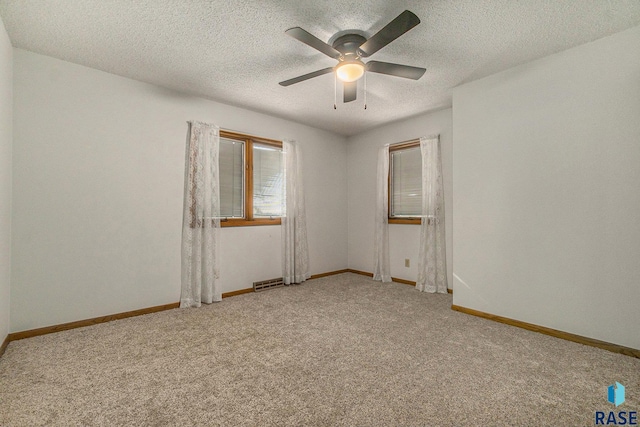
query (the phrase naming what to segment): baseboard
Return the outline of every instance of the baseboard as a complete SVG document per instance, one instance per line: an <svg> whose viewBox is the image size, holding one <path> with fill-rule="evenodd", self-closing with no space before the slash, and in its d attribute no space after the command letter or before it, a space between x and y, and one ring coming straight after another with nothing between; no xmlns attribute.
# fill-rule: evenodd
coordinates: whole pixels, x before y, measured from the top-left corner
<svg viewBox="0 0 640 427"><path fill-rule="evenodd" d="M255 292L253 288L246 288L234 291L223 293L222 296L223 300L225 298L243 294ZM315 275L311 275L309 279L310 280L316 279L329 276L350 272L346 269L342 270L332 271L333 272L320 273Z"/></svg>
<svg viewBox="0 0 640 427"><path fill-rule="evenodd" d="M7 335L2 343L2 345L0 345L0 357L3 355L8 345L10 340L9 335Z"/></svg>
<svg viewBox="0 0 640 427"><path fill-rule="evenodd" d="M115 320L123 319L177 308L179 308L180 302L141 309L104 316L77 321L40 328L9 334L8 341L13 341L57 332L109 322ZM225 298L250 292L253 292L253 288L248 288L221 294Z"/></svg>
<svg viewBox="0 0 640 427"><path fill-rule="evenodd" d="M517 320L496 315L455 305L452 305L452 310L471 315L517 327L540 333L562 339L586 345L637 358L640 358L640 350L627 347L574 334L537 325Z"/></svg>
<svg viewBox="0 0 640 427"><path fill-rule="evenodd" d="M312 275L310 278L310 280L316 279L329 276L350 272L350 270L348 269L341 269L343 270L338 270L330 272L323 273Z"/></svg>
<svg viewBox="0 0 640 427"><path fill-rule="evenodd" d="M18 332L9 334L9 341L13 341L42 335L93 325L136 316L177 308L179 307L179 303L172 303L169 304L151 307L120 313L104 316L56 325Z"/></svg>
<svg viewBox="0 0 640 427"><path fill-rule="evenodd" d="M391 277L392 281L395 282L408 285L415 286L417 282L408 280ZM346 272L355 273L353 274L358 274L370 277L373 277L373 273L370 273L358 270L351 269L347 269ZM449 288L448 287L447 291L449 294L453 294L453 290Z"/></svg>
<svg viewBox="0 0 640 427"><path fill-rule="evenodd" d="M146 308L104 316L61 324L8 334L0 348L0 356L1 356L9 342L22 339L83 327L146 314L177 308L179 307L179 302L169 304ZM223 292L222 299L247 293L255 292L252 287L224 293ZM314 279L348 272L348 270L340 270L312 275L309 279Z"/></svg>
<svg viewBox="0 0 640 427"><path fill-rule="evenodd" d="M361 275L371 277L375 276L372 274L374 273L370 273L358 270L352 269L347 269L347 272Z"/></svg>
<svg viewBox="0 0 640 427"><path fill-rule="evenodd" d="M241 289L239 290L222 293L222 299L243 294L255 292L253 288L244 288L246 289Z"/></svg>
<svg viewBox="0 0 640 427"><path fill-rule="evenodd" d="M0 356L1 356L9 342L22 339L58 332L112 321L177 308L179 307L179 302L169 304L146 308L104 316L61 324L18 332L9 334L4 341L0 350ZM312 275L310 280L349 272L373 277L373 274L350 269L343 269L334 271ZM222 299L238 295L254 292L253 288L246 288L239 290L223 293ZM415 285L415 282L405 281L407 280L392 278L396 282Z"/></svg>

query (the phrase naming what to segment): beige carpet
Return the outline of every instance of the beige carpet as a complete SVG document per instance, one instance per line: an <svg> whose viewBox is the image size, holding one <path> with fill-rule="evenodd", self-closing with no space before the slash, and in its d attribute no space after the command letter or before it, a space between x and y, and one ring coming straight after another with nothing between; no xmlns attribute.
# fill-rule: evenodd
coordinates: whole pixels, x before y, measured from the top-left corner
<svg viewBox="0 0 640 427"><path fill-rule="evenodd" d="M618 410L638 410L640 406L640 360L569 342L451 311L451 296L424 294L405 284L381 284L353 273L313 280L302 285L237 296L200 309L178 309L10 343L0 362L0 425L5 426L183 426L579 426L594 426L594 412L616 409L607 401L606 388L616 380L626 386L627 400Z"/></svg>

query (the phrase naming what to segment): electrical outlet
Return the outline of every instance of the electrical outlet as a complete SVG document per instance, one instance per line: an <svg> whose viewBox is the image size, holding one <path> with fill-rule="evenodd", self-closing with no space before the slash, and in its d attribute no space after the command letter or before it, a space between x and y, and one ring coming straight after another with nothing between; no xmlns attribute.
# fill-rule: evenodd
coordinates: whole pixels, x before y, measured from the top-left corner
<svg viewBox="0 0 640 427"><path fill-rule="evenodd" d="M410 267L410 259L405 259L405 267Z"/></svg>

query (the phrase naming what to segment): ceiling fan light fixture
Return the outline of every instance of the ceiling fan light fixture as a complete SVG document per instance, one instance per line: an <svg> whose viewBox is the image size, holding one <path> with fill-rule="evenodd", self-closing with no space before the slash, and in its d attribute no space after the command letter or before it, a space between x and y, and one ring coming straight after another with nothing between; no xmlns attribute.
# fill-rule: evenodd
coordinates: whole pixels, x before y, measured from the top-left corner
<svg viewBox="0 0 640 427"><path fill-rule="evenodd" d="M326 43L300 27L290 28L284 32L290 36L338 62L335 65L280 82L280 86L288 86L308 80L325 74L334 73L334 85L336 90L338 78L343 84L343 102L347 103L356 100L358 89L357 80L363 78L366 86L366 77L369 72L416 80L420 79L427 69L388 62L369 61L365 64L361 59L369 57L413 28L420 23L420 19L412 12L405 10L370 38L365 32L358 30L344 30L334 34ZM364 92L366 96L366 87Z"/></svg>
<svg viewBox="0 0 640 427"><path fill-rule="evenodd" d="M335 70L337 76L341 81L349 83L349 82L353 82L361 78L364 74L365 70L365 66L361 61L357 60L351 61L344 61L337 65Z"/></svg>

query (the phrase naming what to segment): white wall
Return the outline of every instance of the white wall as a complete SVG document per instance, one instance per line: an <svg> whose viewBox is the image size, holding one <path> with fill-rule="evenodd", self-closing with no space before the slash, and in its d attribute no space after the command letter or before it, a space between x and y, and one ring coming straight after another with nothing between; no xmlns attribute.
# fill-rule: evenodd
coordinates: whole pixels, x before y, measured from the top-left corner
<svg viewBox="0 0 640 427"><path fill-rule="evenodd" d="M11 198L12 176L12 145L13 101L12 97L13 87L12 79L13 59L12 46L3 23L0 19L0 345L4 340L10 331L10 292L11 270Z"/></svg>
<svg viewBox="0 0 640 427"><path fill-rule="evenodd" d="M376 199L376 174L378 149L386 144L400 142L434 134L440 134L445 205L445 219L447 254L447 264L449 287L452 287L452 178L452 109L438 111L421 115L402 121L383 126L349 138L348 143L348 164L349 268L373 273L374 263L374 214ZM417 275L420 225L411 225L391 224L389 232L391 275L397 278L416 281ZM410 258L410 267L406 268L403 261Z"/></svg>
<svg viewBox="0 0 640 427"><path fill-rule="evenodd" d="M11 309L11 331L19 331L179 301L180 285L180 253L185 145L188 119L213 122L224 128L276 139L291 138L299 141L303 155L311 268L313 274L347 268L346 151L345 137L269 116L186 95L26 51L14 49L14 90L13 277ZM223 228L221 281L223 292L251 287L253 281L281 276L280 226Z"/></svg>
<svg viewBox="0 0 640 427"><path fill-rule="evenodd" d="M456 88L453 102L454 136L454 304L639 349L640 345L640 223L638 215L640 208L640 26Z"/></svg>

